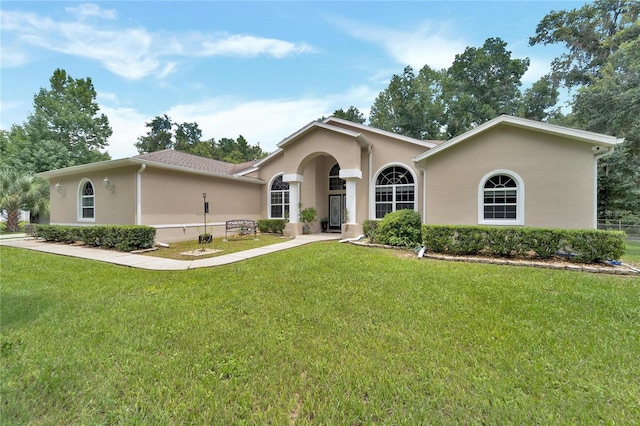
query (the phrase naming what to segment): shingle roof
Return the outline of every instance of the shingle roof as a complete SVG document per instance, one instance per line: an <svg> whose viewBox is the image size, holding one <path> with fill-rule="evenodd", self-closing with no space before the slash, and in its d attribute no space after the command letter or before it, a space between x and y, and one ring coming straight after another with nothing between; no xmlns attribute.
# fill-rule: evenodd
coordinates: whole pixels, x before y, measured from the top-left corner
<svg viewBox="0 0 640 426"><path fill-rule="evenodd" d="M233 175L254 165L256 161L245 162L238 164L224 162L181 152L169 149L158 151L139 155L132 158L150 162L154 162L197 170L227 175Z"/></svg>

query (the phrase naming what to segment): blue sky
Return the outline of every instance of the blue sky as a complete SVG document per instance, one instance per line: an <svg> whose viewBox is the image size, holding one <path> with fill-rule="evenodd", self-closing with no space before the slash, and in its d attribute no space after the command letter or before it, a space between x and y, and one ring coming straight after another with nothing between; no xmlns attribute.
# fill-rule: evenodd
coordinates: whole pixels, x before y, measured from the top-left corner
<svg viewBox="0 0 640 426"><path fill-rule="evenodd" d="M1 1L1 22L0 128L8 130L13 123L21 124L32 110L33 95L42 87L47 88L54 69L63 68L74 78L92 77L101 111L108 116L114 132L107 150L114 159L138 154L134 147L137 138L147 132L144 123L165 112L176 122L198 122L205 139L244 136L270 153L279 141L315 119L354 104L366 115L379 92L387 86L392 75L401 73L406 64L417 70L426 64L436 69L445 68L468 46L479 47L488 37L501 37L516 58L530 57L531 65L522 82L527 86L549 71L551 60L563 51L561 46L527 46L540 20L552 10L581 8L585 1L343 1L339 2L245 1L102 1L96 2L26 1Z"/></svg>

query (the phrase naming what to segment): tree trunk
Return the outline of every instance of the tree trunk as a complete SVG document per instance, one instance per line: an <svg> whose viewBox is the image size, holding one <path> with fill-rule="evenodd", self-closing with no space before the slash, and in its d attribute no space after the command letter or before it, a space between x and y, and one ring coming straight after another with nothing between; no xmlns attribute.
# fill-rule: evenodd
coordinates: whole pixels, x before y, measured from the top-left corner
<svg viewBox="0 0 640 426"><path fill-rule="evenodd" d="M7 232L18 232L19 230L19 224L20 214L19 210L8 210L7 212L6 229Z"/></svg>

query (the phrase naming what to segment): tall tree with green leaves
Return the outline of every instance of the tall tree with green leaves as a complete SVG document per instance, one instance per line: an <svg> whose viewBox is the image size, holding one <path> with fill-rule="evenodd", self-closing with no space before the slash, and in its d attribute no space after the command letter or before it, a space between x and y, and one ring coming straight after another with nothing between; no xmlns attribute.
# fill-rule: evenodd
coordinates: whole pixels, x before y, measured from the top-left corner
<svg viewBox="0 0 640 426"><path fill-rule="evenodd" d="M156 116L149 122L145 123L145 126L149 129L146 135L139 137L135 146L140 154L143 154L173 148L174 144L172 129L173 123L169 117L165 114L162 116Z"/></svg>
<svg viewBox="0 0 640 426"><path fill-rule="evenodd" d="M396 133L420 139L437 139L440 132L442 113L443 108L440 99L442 74L426 66L416 75L411 67L407 66L401 75L393 75L388 87L379 94L371 108L370 119L370 124L375 127Z"/></svg>
<svg viewBox="0 0 640 426"><path fill-rule="evenodd" d="M341 108L334 111L332 115L334 117L339 118L360 124L365 124L366 120L363 114L354 106L350 106L346 111Z"/></svg>
<svg viewBox="0 0 640 426"><path fill-rule="evenodd" d="M49 207L49 187L47 182L43 179L35 177L33 174L21 172L10 169L2 169L0 172L0 210L2 214L6 219L6 229L10 232L15 232L19 230L20 214L20 210L27 210L34 214L44 214L48 213Z"/></svg>
<svg viewBox="0 0 640 426"><path fill-rule="evenodd" d="M601 218L621 218L629 215L640 216L640 89L640 2L628 0L598 0L569 11L554 11L545 16L537 27L535 36L530 38L530 44L564 44L567 51L553 61L552 68L552 77L566 87L577 88L573 98L571 115L567 118L571 125L584 129L625 138L625 142L616 148L612 155L601 160L598 181L598 213Z"/></svg>
<svg viewBox="0 0 640 426"><path fill-rule="evenodd" d="M110 159L105 150L112 132L107 116L99 112L99 106L95 100L96 94L91 78L75 79L61 69L56 69L50 79L50 89L41 88L34 98L34 109L22 126L14 124L7 136L7 163L16 170L37 172Z"/></svg>
<svg viewBox="0 0 640 426"><path fill-rule="evenodd" d="M555 79L567 87L573 87L589 84L596 78L599 72L611 54L618 50L621 44L636 39L640 36L640 30L637 25L640 12L640 3L636 0L597 0L592 3L588 3L577 9L553 11L545 16L537 26L535 36L530 37L529 44L533 46L537 44L564 44L567 51L554 60L552 64L552 74Z"/></svg>
<svg viewBox="0 0 640 426"><path fill-rule="evenodd" d="M443 96L446 107L445 114L446 130L448 138L456 136L503 113L517 116L521 101L521 79L529 65L529 59L511 59L511 52L506 49L507 43L499 38L488 38L480 48L467 47L463 53L456 55L453 63L446 73L443 86Z"/></svg>
<svg viewBox="0 0 640 426"><path fill-rule="evenodd" d="M150 129L146 135L139 137L135 146L140 154L168 149L172 149L191 154L233 163L238 163L264 158L268 154L263 152L259 145L250 145L246 139L241 135L235 140L231 138L223 138L216 142L213 138L205 141L201 140L203 133L196 122L179 124L172 121L165 113L164 115L155 117L145 125Z"/></svg>

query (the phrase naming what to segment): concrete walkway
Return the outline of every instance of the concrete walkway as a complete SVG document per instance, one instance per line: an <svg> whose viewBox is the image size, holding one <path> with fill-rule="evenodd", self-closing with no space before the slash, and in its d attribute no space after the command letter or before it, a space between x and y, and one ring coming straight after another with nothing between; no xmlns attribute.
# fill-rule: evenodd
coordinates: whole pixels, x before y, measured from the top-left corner
<svg viewBox="0 0 640 426"><path fill-rule="evenodd" d="M288 239L282 242L262 247L206 259L182 260L175 260L103 249L47 242L30 238L12 238L0 239L0 245L33 250L47 253L105 262L118 265L150 270L183 270L212 267L229 264L275 252L292 248L318 241L339 240L340 234L313 234L311 235L300 235L293 239Z"/></svg>

